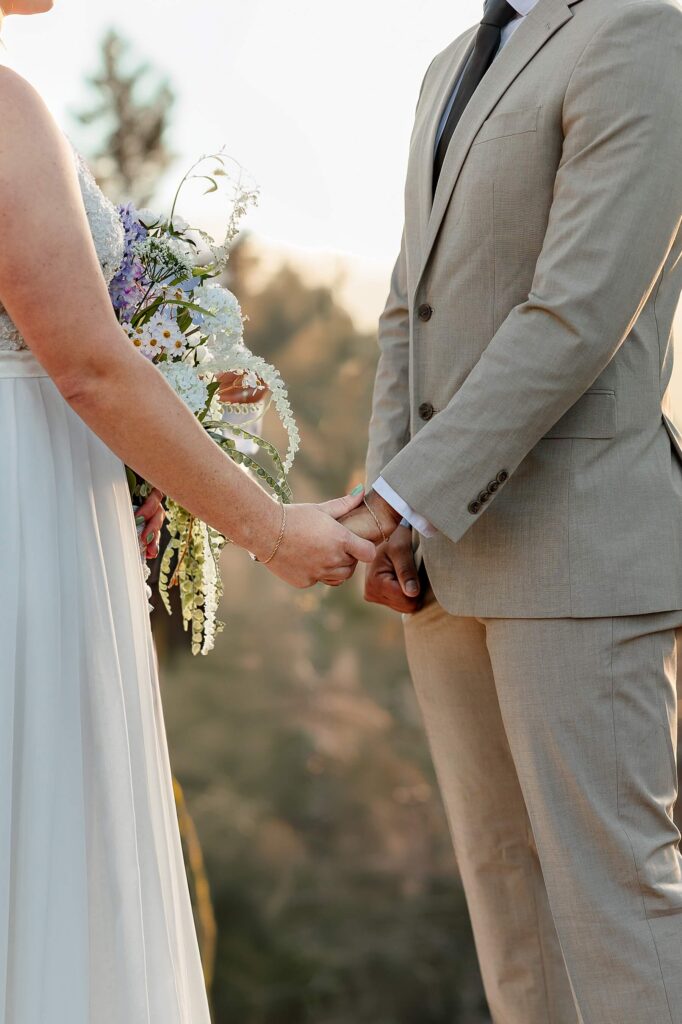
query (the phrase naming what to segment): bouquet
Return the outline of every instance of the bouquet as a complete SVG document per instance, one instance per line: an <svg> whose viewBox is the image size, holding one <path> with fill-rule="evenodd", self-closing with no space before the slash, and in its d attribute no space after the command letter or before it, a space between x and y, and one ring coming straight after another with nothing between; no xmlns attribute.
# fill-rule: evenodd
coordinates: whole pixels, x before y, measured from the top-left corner
<svg viewBox="0 0 682 1024"><path fill-rule="evenodd" d="M292 496L286 480L300 441L283 381L274 367L249 351L244 342L244 318L237 297L217 280L223 273L242 218L250 206L257 203L258 193L230 176L223 151L200 158L181 180L168 217L136 208L130 204L118 208L125 231L125 256L110 286L111 299L121 326L142 355L153 363L198 419L209 435L234 461L267 485L280 502L289 502ZM208 654L224 625L217 620L217 608L223 592L219 557L228 539L167 497L164 501L170 540L161 556L159 591L167 612L171 612L169 590L179 588L184 628L191 633L192 653ZM231 206L225 238L220 245L205 232L192 227L175 212L182 189L193 178L209 183L204 194L228 191ZM283 458L270 442L245 428L261 418L266 404L273 403L288 434L288 449ZM224 373L233 373L242 388L267 388L267 398L254 409L221 400L219 376ZM153 486L128 469L128 478L133 502L140 503L149 495ZM255 450L264 457L260 462L246 452ZM239 413L238 422L230 422L229 414Z"/></svg>

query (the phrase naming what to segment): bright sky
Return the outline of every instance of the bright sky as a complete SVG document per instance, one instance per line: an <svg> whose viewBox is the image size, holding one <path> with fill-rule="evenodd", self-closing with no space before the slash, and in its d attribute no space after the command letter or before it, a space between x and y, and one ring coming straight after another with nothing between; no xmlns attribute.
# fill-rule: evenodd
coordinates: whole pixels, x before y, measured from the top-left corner
<svg viewBox="0 0 682 1024"><path fill-rule="evenodd" d="M327 254L353 256L349 298L367 322L375 316L383 302L402 227L402 196L408 143L419 86L431 58L480 16L483 0L350 0L335 4L322 0L79 0L57 0L51 14L28 18L8 17L3 33L8 48L4 58L34 83L77 143L70 112L89 104L83 78L98 66L100 38L112 24L129 40L136 56L147 59L168 75L179 98L170 141L180 157L172 177L199 154L225 145L252 174L263 189L260 208L249 216L248 228L277 246L296 249L300 257L330 273L336 264Z"/></svg>

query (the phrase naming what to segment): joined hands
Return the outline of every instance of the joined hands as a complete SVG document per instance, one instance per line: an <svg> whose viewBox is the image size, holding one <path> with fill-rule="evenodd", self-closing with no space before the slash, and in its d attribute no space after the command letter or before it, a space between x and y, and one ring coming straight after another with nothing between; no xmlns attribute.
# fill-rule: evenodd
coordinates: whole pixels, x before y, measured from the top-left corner
<svg viewBox="0 0 682 1024"><path fill-rule="evenodd" d="M422 608L423 596L414 554L412 528L400 525L401 517L377 492L370 492L362 504L342 518L341 522L355 533L377 544L375 559L367 566L365 586L365 601L383 605L399 613L412 614Z"/></svg>
<svg viewBox="0 0 682 1024"><path fill-rule="evenodd" d="M298 589L306 589L320 582L333 587L339 586L354 575L358 562L371 563L376 555L376 547L372 540L347 526L344 521L363 503L364 491L359 487L353 494L321 504L302 504L286 506L286 520L282 520L280 509L273 501L271 530L262 538L258 538L260 550L253 551L255 555L272 573ZM272 537L282 536L273 557ZM281 527L284 522L285 528L282 534Z"/></svg>
<svg viewBox="0 0 682 1024"><path fill-rule="evenodd" d="M372 564L377 556L377 547L396 530L401 517L374 491L365 497L364 488L358 487L351 495L318 505L292 505L286 507L286 520L274 521L281 514L273 502L272 536L277 537L282 521L286 524L280 541L272 556L272 544L267 551L267 543L263 540L263 550L255 552L256 557L273 573L298 589L309 588L320 582L332 587L340 586L354 575L358 562Z"/></svg>
<svg viewBox="0 0 682 1024"><path fill-rule="evenodd" d="M378 545L375 557L367 569L365 585L365 601L383 605L399 613L412 614L422 608L423 596L414 554L412 528L400 525L401 517L377 492L370 492L361 506L345 516L340 522L359 535L371 540Z"/></svg>

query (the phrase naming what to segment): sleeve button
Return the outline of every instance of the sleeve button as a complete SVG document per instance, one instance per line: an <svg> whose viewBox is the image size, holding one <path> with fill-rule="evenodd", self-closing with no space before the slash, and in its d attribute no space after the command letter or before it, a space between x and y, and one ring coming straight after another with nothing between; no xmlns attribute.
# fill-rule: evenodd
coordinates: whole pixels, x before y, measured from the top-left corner
<svg viewBox="0 0 682 1024"><path fill-rule="evenodd" d="M509 473L505 470L503 470L498 473L497 477L497 481L499 484L503 484L509 479Z"/></svg>
<svg viewBox="0 0 682 1024"><path fill-rule="evenodd" d="M488 487L490 494L494 495L498 491L500 487L500 483L496 480L491 481Z"/></svg>
<svg viewBox="0 0 682 1024"><path fill-rule="evenodd" d="M480 493L478 497L478 501L481 505L485 504L489 501L491 497L491 493L487 490Z"/></svg>
<svg viewBox="0 0 682 1024"><path fill-rule="evenodd" d="M468 510L470 514L475 516L479 513L481 509L481 505L479 501L475 500L470 503L468 507Z"/></svg>

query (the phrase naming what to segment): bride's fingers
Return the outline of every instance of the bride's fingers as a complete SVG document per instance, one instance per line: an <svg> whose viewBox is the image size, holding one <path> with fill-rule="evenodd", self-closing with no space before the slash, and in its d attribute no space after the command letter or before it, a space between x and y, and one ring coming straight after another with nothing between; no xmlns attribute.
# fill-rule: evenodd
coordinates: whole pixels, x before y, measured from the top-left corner
<svg viewBox="0 0 682 1024"><path fill-rule="evenodd" d="M144 525L142 534L141 543L146 555L147 559L151 559L156 558L159 552L159 544L160 534L165 518L165 510L160 506L157 511Z"/></svg>
<svg viewBox="0 0 682 1024"><path fill-rule="evenodd" d="M357 561L350 564L326 570L324 576L319 581L327 585L337 585L347 581L352 578L357 567Z"/></svg>
<svg viewBox="0 0 682 1024"><path fill-rule="evenodd" d="M151 518L146 521L143 532L143 538L148 539L151 534L157 534L161 531L165 518L165 511L160 507L155 514Z"/></svg>
<svg viewBox="0 0 682 1024"><path fill-rule="evenodd" d="M347 530L347 536L345 550L350 557L357 561L369 564L373 561L376 555L376 549L375 544L358 536Z"/></svg>
<svg viewBox="0 0 682 1024"><path fill-rule="evenodd" d="M318 505L319 509L336 520L341 518L360 506L364 502L365 491L362 485L350 494Z"/></svg>
<svg viewBox="0 0 682 1024"><path fill-rule="evenodd" d="M144 518L145 522L151 519L158 511L164 496L159 489L154 488L143 504L136 512L136 518Z"/></svg>

